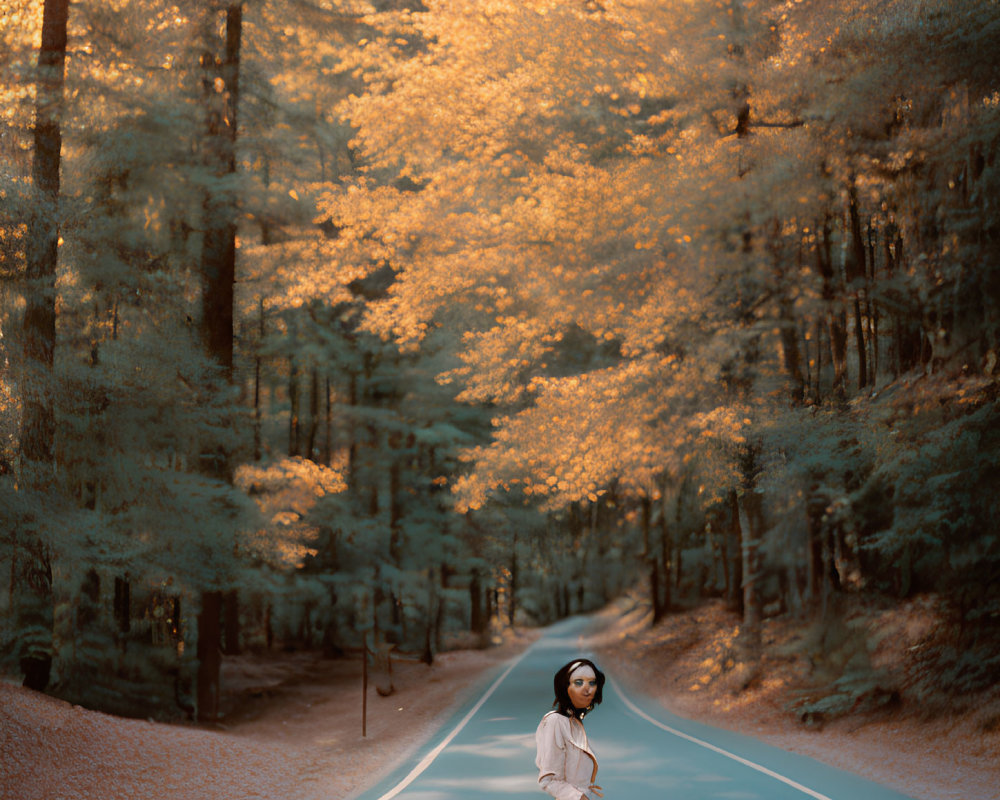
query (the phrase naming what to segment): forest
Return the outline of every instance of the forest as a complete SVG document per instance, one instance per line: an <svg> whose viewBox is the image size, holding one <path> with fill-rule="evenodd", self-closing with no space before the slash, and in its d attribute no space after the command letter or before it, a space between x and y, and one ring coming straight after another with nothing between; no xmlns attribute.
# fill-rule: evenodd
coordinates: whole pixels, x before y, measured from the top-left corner
<svg viewBox="0 0 1000 800"><path fill-rule="evenodd" d="M241 652L312 650L344 657L401 652L429 661L448 648L486 646L501 627L546 625L640 587L656 621L702 598L722 598L739 618L742 648L760 654L765 620L789 617L817 635L814 659L836 651L816 707L832 713L886 701L897 677L878 673L864 657L876 632L857 612L930 596L942 619L920 653L927 698L974 692L1000 682L1000 59L1000 6L993 0L6 0L0 12L0 575L0 674L86 707L140 717L218 719L223 659Z"/></svg>

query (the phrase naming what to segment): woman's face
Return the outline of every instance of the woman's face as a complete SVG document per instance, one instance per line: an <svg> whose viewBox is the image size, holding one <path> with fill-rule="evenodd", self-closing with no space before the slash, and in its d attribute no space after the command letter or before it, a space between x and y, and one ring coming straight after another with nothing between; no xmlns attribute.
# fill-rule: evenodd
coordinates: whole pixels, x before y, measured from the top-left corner
<svg viewBox="0 0 1000 800"><path fill-rule="evenodd" d="M597 690L597 682L595 673L588 665L582 665L572 672L569 679L568 696L576 709L585 709L590 706Z"/></svg>

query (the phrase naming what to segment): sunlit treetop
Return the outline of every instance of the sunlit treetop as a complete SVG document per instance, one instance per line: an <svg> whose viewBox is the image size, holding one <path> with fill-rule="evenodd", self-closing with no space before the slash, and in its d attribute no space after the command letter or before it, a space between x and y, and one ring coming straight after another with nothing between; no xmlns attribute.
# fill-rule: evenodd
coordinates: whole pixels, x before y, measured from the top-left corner
<svg viewBox="0 0 1000 800"><path fill-rule="evenodd" d="M369 326L404 342L418 342L435 324L461 331L462 366L441 377L459 384L464 400L529 405L517 417L499 421L496 443L473 454L478 468L460 487L461 502L478 506L493 488L516 485L523 495L559 502L592 498L614 476L648 489L657 470L678 473L685 442L695 447L701 430L684 416L699 402L707 403L718 364L738 353L738 343L715 340L729 302L719 289L738 252L747 191L740 185L742 152L734 138L738 108L733 89L747 68L740 54L750 51L762 59L775 34L755 18L733 16L733 3L523 4L431 3L428 13L394 19L396 35L366 41L354 65L369 87L343 107L368 166L365 178L324 195L319 211L341 231L332 248L339 260L383 261L398 270L387 300L371 308Z"/></svg>
<svg viewBox="0 0 1000 800"><path fill-rule="evenodd" d="M346 489L342 466L330 468L302 458L288 458L267 465L247 464L241 466L234 477L235 485L256 499L263 515L271 524L264 530L249 537L250 547L254 548L256 553L280 564L300 566L305 556L316 554L303 542L308 542L315 531L303 522L309 511L321 497L342 492Z"/></svg>
<svg viewBox="0 0 1000 800"><path fill-rule="evenodd" d="M467 458L476 464L476 470L460 480L456 488L459 509L478 508L495 492L513 489L553 510L574 502L595 502L613 481L628 496L652 496L664 482L677 482L693 462L717 474L721 486L732 476L722 474L732 462L732 449L742 441L746 413L721 401L716 375L705 373L699 360L650 355L578 376L545 379L536 403L515 416L498 421L494 443L468 452Z"/></svg>
<svg viewBox="0 0 1000 800"><path fill-rule="evenodd" d="M506 155L537 163L549 149L545 142L567 140L593 144L605 139L616 116L641 115L641 100L665 95L664 72L630 40L629 34L602 14L591 14L571 3L461 3L431 4L429 13L412 15L409 36L415 43L413 57L399 58L399 37L364 42L358 61L371 86L368 93L344 109L359 129L359 143L369 157L394 166L405 153L405 168L417 174L450 158L488 161Z"/></svg>
<svg viewBox="0 0 1000 800"><path fill-rule="evenodd" d="M683 56L691 41L684 36L696 29L713 65L731 63L726 44L704 34L703 25L734 35L727 4L608 4L603 7L549 3L432 4L428 13L408 16L409 35L362 42L372 57L359 56L359 66L369 81L369 90L344 106L374 177L391 169L411 185L393 193L378 188L369 201L350 191L327 197L320 210L345 228L344 249L365 240L373 258L386 258L403 267L389 304L371 317L375 325L404 339L418 338L441 307L458 301L484 313L470 328L490 327L489 315L515 317L522 312L558 326L572 319L601 337L614 335L606 307L616 307L629 290L642 292L643 277L666 249L690 242L697 220L675 217L676 170L700 143L691 133L713 124L717 106L731 106L731 86L712 72L713 92L704 92ZM401 59L397 50L412 39L413 54ZM495 297L464 296L466 290ZM367 220L381 220L377 231Z"/></svg>
<svg viewBox="0 0 1000 800"><path fill-rule="evenodd" d="M34 98L33 72L37 57L37 50L41 34L42 0L13 0L0 5L0 126L25 127L30 121L30 101Z"/></svg>

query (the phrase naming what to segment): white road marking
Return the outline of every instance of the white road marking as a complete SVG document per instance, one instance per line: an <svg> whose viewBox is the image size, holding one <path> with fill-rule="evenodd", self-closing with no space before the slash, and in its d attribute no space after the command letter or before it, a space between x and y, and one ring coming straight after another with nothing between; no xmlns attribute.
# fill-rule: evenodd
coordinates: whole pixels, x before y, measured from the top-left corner
<svg viewBox="0 0 1000 800"><path fill-rule="evenodd" d="M413 782L418 776L424 772L460 732L506 678L510 673L533 648L533 644L516 658L488 689L445 739L441 742L422 759L405 778L390 790L381 796L378 800L391 800Z"/></svg>
<svg viewBox="0 0 1000 800"><path fill-rule="evenodd" d="M614 681L608 679L618 695L629 709L645 720L667 732L724 756L777 780L817 800L832 800L831 798L813 790L763 766L734 754L710 743L673 728L651 717L629 700Z"/></svg>
<svg viewBox="0 0 1000 800"><path fill-rule="evenodd" d="M822 794L772 770L663 723L648 715L628 698L614 681L609 678L608 681L625 705L638 716L664 731L712 751L777 780L817 800L833 800L829 796ZM377 800L391 800L406 788L427 769L464 728L519 663L535 648L531 645L515 659L493 683L450 733L432 750L397 784L387 792L380 796Z"/></svg>

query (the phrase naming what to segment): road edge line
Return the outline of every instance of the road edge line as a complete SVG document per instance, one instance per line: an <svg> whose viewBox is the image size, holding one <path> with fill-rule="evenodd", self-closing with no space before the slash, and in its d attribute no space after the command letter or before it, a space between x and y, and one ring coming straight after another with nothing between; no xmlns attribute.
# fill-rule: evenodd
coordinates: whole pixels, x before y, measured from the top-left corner
<svg viewBox="0 0 1000 800"><path fill-rule="evenodd" d="M450 733L417 764L400 782L387 792L380 796L377 800L390 800L401 792L426 770L441 753L461 731L512 671L525 657L533 648L535 643L532 643L508 665L504 671L493 683Z"/></svg>
<svg viewBox="0 0 1000 800"><path fill-rule="evenodd" d="M724 756L777 780L817 800L832 800L832 799L768 768L730 752L724 749L660 722L646 713L630 700L614 680L609 680L617 694L631 711L652 724L667 732Z"/></svg>

